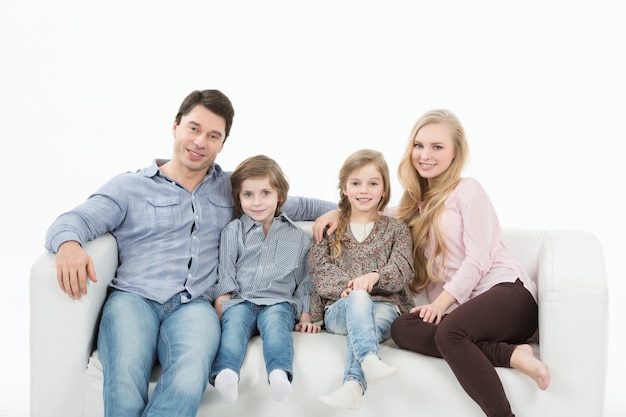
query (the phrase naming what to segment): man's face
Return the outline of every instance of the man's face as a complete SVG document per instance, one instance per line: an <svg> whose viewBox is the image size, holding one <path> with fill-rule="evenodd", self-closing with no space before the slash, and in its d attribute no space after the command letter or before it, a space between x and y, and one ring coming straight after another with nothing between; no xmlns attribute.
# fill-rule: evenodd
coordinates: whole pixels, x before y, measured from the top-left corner
<svg viewBox="0 0 626 417"><path fill-rule="evenodd" d="M187 114L182 117L179 125L175 121L173 127L174 140L174 158L178 160L176 166L188 173L195 173L200 171L204 174L214 162L218 153L222 150L226 136L225 133L226 124L224 118L215 114L201 105L197 105Z"/></svg>

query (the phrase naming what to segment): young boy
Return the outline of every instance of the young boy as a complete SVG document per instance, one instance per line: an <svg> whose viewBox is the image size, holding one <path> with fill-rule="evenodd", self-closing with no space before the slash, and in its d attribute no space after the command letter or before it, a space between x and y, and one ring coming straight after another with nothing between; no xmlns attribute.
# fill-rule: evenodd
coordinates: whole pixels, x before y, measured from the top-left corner
<svg viewBox="0 0 626 417"><path fill-rule="evenodd" d="M309 313L309 305L312 288L307 265L310 237L280 211L286 198L289 185L279 165L274 160L262 155L249 158L241 163L232 174L231 179L233 198L237 212L236 219L227 225L221 234L218 282L214 288L215 308L221 320L222 334L217 356L212 367L210 380L225 402L232 403L238 398L239 373L250 338L258 332L262 336L265 361L272 398L280 402L292 391L291 382L293 375L293 340L291 335L295 322L295 331L314 333L320 332L320 327L312 323Z"/></svg>

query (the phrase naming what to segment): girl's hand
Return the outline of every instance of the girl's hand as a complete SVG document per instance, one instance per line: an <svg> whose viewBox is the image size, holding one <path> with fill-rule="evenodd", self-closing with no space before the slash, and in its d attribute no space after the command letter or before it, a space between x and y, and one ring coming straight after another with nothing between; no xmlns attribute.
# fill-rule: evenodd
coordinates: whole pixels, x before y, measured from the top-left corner
<svg viewBox="0 0 626 417"><path fill-rule="evenodd" d="M349 289L354 290L361 289L365 290L370 294L373 288L373 287L379 280L380 276L378 272L371 272L366 274L349 281L348 286Z"/></svg>

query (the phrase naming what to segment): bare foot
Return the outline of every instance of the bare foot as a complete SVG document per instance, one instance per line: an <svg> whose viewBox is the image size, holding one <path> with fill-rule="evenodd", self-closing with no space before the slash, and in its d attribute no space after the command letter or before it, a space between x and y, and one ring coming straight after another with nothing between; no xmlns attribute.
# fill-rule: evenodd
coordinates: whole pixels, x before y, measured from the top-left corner
<svg viewBox="0 0 626 417"><path fill-rule="evenodd" d="M516 347L511 357L510 362L511 366L534 379L540 389L543 390L547 389L550 383L550 374L547 365L535 357L532 347L527 344L523 344Z"/></svg>

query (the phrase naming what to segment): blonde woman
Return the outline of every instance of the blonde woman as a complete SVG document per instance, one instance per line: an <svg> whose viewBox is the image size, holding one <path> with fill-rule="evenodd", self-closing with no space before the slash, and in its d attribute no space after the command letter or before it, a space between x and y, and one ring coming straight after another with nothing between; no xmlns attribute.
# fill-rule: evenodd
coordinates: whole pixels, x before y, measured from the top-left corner
<svg viewBox="0 0 626 417"><path fill-rule="evenodd" d="M429 303L415 308L392 324L392 338L400 347L446 360L463 388L488 416L514 416L494 366L517 368L534 378L541 389L548 388L550 376L546 366L534 357L531 347L524 343L537 329L538 316L536 284L511 257L503 241L501 227L488 195L476 179L460 177L469 153L463 126L454 114L444 110L427 112L418 120L398 169L399 180L405 189L396 215L411 227L414 245L415 275L410 287L415 291L426 289Z"/></svg>

